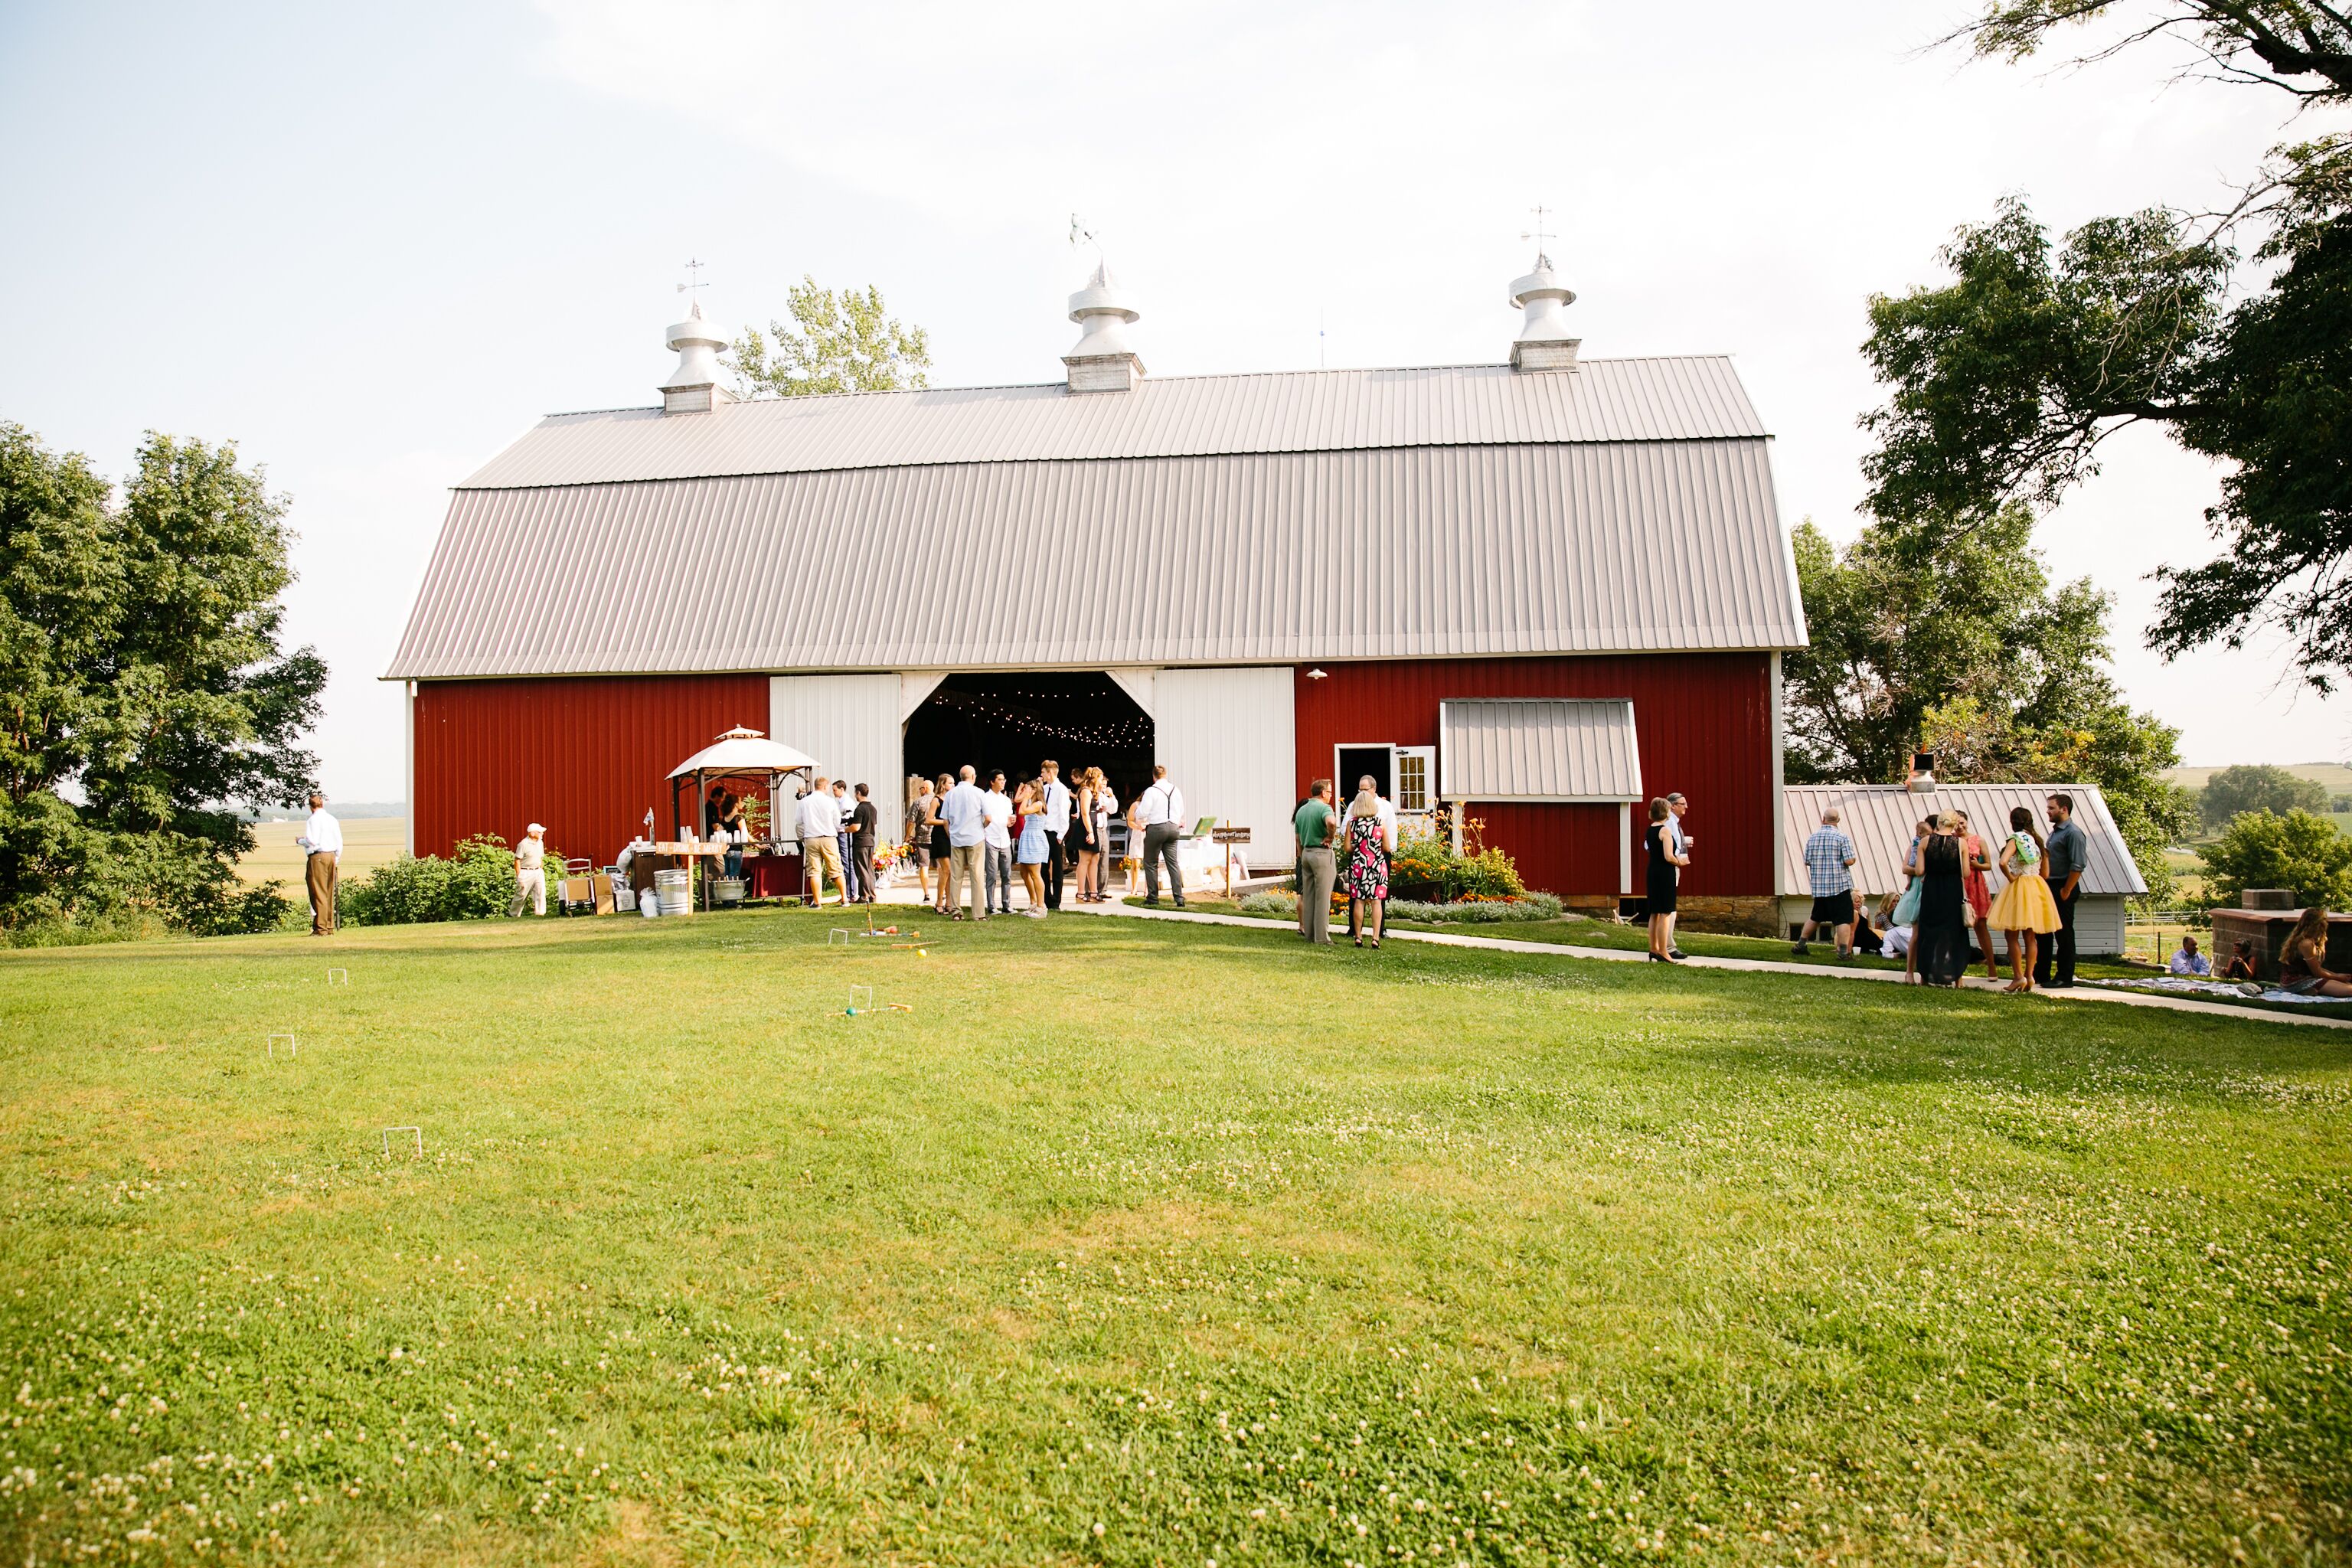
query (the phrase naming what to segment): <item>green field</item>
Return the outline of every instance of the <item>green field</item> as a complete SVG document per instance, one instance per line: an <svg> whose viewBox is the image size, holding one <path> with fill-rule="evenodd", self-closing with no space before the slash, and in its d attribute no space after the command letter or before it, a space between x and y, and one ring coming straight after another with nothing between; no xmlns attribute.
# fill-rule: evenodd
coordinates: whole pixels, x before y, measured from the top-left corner
<svg viewBox="0 0 2352 1568"><path fill-rule="evenodd" d="M247 882L257 884L277 879L299 900L303 886L305 853L296 842L304 826L299 820L253 824L257 847L237 863L238 875ZM340 876L347 882L394 858L407 847L408 819L404 817L355 817L341 822L346 846L339 860Z"/></svg>
<svg viewBox="0 0 2352 1568"><path fill-rule="evenodd" d="M2086 1005L1398 944L1308 952L1283 932L1068 916L924 931L929 952L825 945L826 914L751 912L675 921L539 921L0 953L5 1390L0 1554L7 1563L1492 1564L1638 1562L2303 1563L2352 1561L2351 1041L2335 1031ZM852 983L910 1011L844 1013Z"/></svg>

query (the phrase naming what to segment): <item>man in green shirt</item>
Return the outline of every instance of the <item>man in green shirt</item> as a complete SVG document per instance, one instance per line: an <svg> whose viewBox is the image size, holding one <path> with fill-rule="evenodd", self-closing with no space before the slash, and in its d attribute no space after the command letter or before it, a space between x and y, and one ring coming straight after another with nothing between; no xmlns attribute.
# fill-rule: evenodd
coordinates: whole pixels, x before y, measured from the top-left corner
<svg viewBox="0 0 2352 1568"><path fill-rule="evenodd" d="M1301 935L1311 943L1329 944L1328 923L1330 900L1336 879L1336 866L1330 842L1336 821L1329 801L1332 781L1319 778L1312 784L1308 796L1295 814L1294 827L1297 835Z"/></svg>

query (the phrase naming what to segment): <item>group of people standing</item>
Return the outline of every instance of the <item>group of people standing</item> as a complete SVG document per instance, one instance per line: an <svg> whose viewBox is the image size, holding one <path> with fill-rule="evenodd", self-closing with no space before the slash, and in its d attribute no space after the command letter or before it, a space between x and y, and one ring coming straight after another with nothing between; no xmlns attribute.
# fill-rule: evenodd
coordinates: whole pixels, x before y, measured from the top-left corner
<svg viewBox="0 0 2352 1568"><path fill-rule="evenodd" d="M1992 852L1959 810L1939 812L1918 821L1902 868L1906 885L1894 900L1883 939L1859 908L1852 875L1857 854L1837 808L1827 809L1804 848L1814 906L1791 951L1803 954L1819 931L1833 931L1839 957L1876 945L1905 957L1906 979L1930 984L1956 986L1969 963L1971 929L1989 979L2000 977L1990 932L2005 931L2012 977L2007 993L2070 988L2075 984L2075 910L2087 861L2087 838L2074 819L2074 802L2061 792L2044 802L2051 830L2045 839L2030 808L2019 805L2010 812L2010 833ZM1991 891L1990 874L1997 866L2007 881L1997 898Z"/></svg>
<svg viewBox="0 0 2352 1568"><path fill-rule="evenodd" d="M1074 788L1061 779L1059 763L1047 759L1034 778L1020 779L1007 794L1005 773L992 771L983 785L973 765L918 784L905 813L905 837L923 894L938 911L958 921L1013 914L1012 889L1016 871L1027 896L1026 917L1040 920L1063 907L1068 881L1074 879L1076 903L1108 903L1103 871L1119 805L1100 767L1079 770ZM1130 842L1141 843L1149 905L1159 903L1160 862L1164 858L1177 908L1185 903L1176 849L1184 805L1181 793L1162 765L1154 768L1153 783L1127 811Z"/></svg>
<svg viewBox="0 0 2352 1568"><path fill-rule="evenodd" d="M818 775L795 805L795 826L800 839L803 879L814 905L823 906L826 879L830 878L842 905L876 902L877 885L874 858L878 814L866 784L855 784ZM740 877L741 864L740 805L730 801L723 825L733 828L724 874Z"/></svg>
<svg viewBox="0 0 2352 1568"><path fill-rule="evenodd" d="M1350 931L1356 947L1380 948L1390 884L1391 858L1396 847L1396 816L1393 805L1379 795L1375 778L1364 774L1343 815L1332 805L1333 780L1316 779L1293 817L1297 848L1300 935L1311 944L1330 944L1329 914L1335 889L1349 899Z"/></svg>

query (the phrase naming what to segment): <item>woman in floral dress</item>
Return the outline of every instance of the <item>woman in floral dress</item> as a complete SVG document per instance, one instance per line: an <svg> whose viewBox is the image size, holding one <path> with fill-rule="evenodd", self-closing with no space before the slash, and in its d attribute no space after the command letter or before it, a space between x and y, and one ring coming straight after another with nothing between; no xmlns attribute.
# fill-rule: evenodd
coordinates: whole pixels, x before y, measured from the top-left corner
<svg viewBox="0 0 2352 1568"><path fill-rule="evenodd" d="M1366 788L1350 805L1347 825L1347 854L1339 880L1351 900L1351 923L1358 929L1356 946L1364 946L1364 934L1368 930L1372 949L1380 948L1383 912L1389 893L1391 841L1390 831L1381 818L1380 798L1374 791Z"/></svg>

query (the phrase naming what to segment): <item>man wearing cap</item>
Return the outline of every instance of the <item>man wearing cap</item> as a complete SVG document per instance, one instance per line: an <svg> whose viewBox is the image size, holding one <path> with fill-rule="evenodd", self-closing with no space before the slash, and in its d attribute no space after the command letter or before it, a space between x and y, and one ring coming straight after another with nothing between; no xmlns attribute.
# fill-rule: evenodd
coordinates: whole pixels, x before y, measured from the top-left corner
<svg viewBox="0 0 2352 1568"><path fill-rule="evenodd" d="M546 910L546 886L543 867L544 857L543 825L534 822L528 825L525 836L515 848L516 891L509 906L509 918L520 918L528 903L535 915L544 916Z"/></svg>

